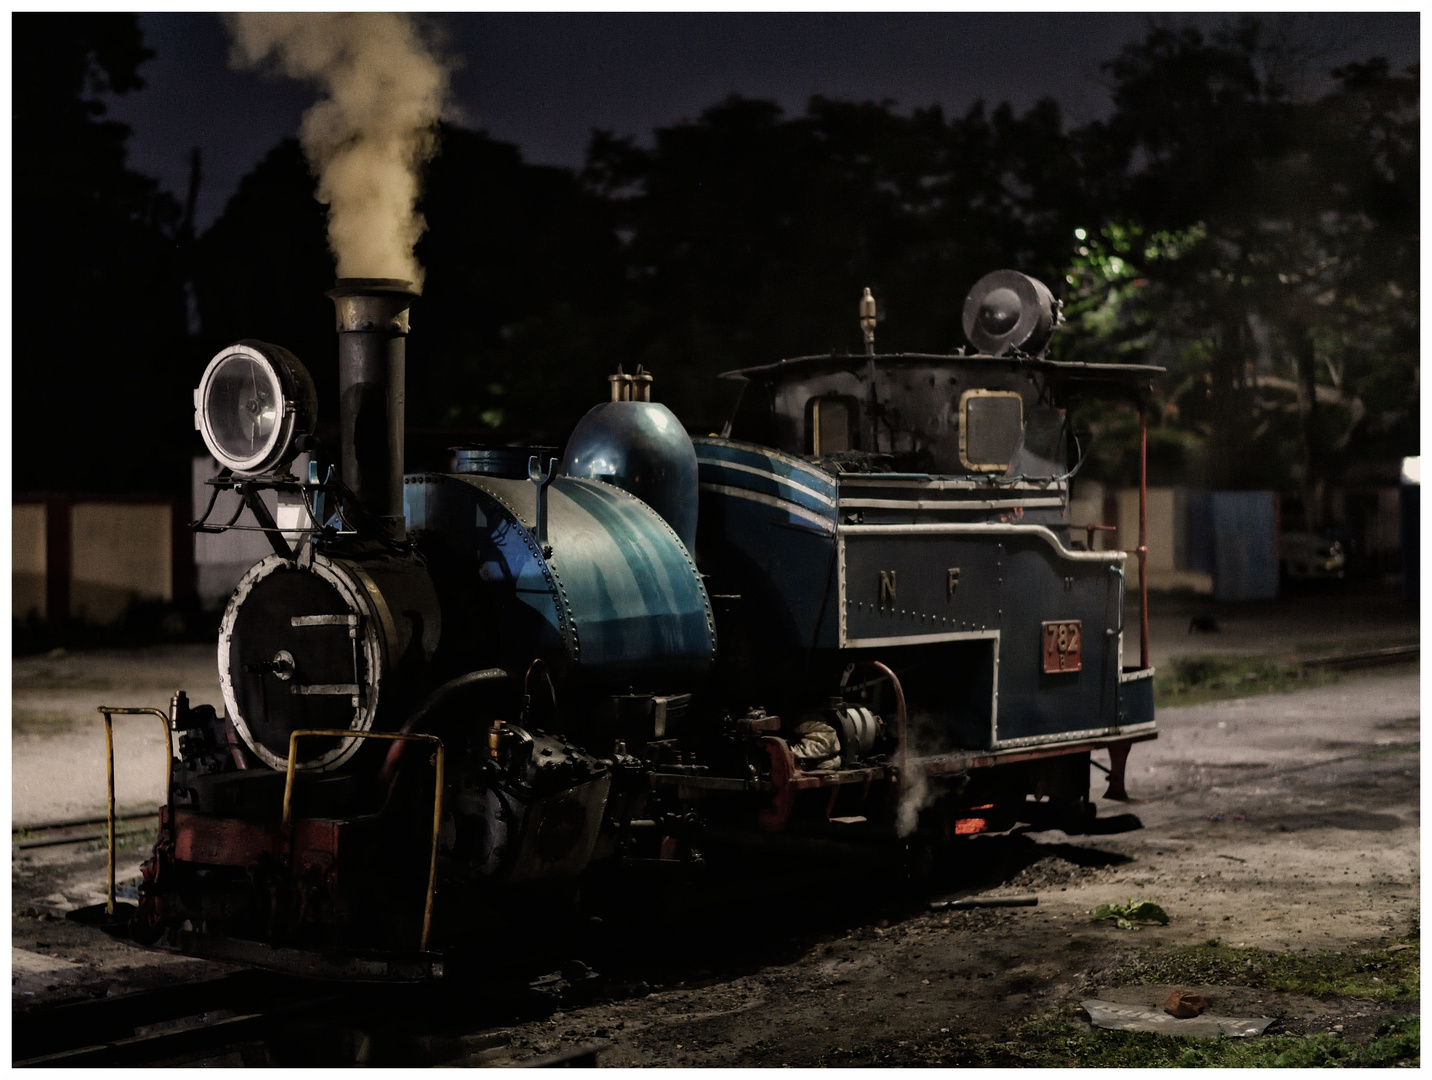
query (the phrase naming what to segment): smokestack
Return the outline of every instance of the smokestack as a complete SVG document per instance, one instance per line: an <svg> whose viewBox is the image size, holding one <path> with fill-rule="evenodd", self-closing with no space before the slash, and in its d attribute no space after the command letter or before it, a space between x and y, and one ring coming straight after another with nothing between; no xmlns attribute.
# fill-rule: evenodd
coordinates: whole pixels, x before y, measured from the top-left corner
<svg viewBox="0 0 1432 1080"><path fill-rule="evenodd" d="M391 537L401 540L406 535L402 496L404 435L405 339L409 329L408 308L419 295L409 280L382 278L340 278L326 295L335 302L339 343L341 478L367 513L380 521Z"/></svg>

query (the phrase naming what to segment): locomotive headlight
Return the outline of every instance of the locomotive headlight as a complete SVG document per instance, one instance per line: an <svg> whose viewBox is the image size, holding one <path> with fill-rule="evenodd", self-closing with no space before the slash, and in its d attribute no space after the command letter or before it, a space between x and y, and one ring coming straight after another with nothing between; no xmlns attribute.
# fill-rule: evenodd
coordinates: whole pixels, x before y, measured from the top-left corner
<svg viewBox="0 0 1432 1080"><path fill-rule="evenodd" d="M195 425L216 460L236 473L248 475L269 471L285 464L305 448L316 418L316 394L311 377L300 361L285 348L248 339L222 349L209 363L195 393Z"/></svg>

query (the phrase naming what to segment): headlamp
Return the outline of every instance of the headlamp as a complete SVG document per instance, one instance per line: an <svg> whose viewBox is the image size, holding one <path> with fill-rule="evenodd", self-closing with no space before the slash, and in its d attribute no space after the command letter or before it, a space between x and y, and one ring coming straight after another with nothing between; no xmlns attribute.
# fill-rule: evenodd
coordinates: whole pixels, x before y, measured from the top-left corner
<svg viewBox="0 0 1432 1080"><path fill-rule="evenodd" d="M195 426L218 463L241 475L259 474L285 465L304 449L316 421L316 393L311 377L300 361L285 348L254 340L244 340L224 348L210 361L195 393Z"/></svg>
<svg viewBox="0 0 1432 1080"><path fill-rule="evenodd" d="M963 313L965 335L978 352L993 356L1002 356L1016 349L1035 355L1042 354L1054 329L1062 322L1061 305L1042 283L1017 271L1003 270L992 272L979 280L966 298Z"/></svg>

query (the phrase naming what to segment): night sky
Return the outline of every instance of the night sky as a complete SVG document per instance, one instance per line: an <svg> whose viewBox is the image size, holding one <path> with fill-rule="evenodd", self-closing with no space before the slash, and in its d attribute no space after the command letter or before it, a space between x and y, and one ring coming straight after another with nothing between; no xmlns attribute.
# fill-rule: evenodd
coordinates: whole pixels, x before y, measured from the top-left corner
<svg viewBox="0 0 1432 1080"><path fill-rule="evenodd" d="M1142 38L1151 16L1139 14L625 14L450 14L434 16L459 67L453 76L454 119L518 145L529 162L579 166L592 129L604 128L645 140L653 128L691 117L730 94L773 99L798 114L813 93L846 100L892 99L904 108L938 103L959 114L980 98L1025 108L1045 94L1057 98L1071 127L1107 114L1111 104L1098 68L1124 44ZM158 54L141 68L147 88L110 101L111 115L131 125L130 163L183 198L191 146L203 148L204 174L197 215L201 229L214 220L244 174L281 139L297 133L301 113L314 99L313 89L288 80L228 69L226 33L216 14L143 15L144 42ZM1266 20L1315 53L1308 69L1323 72L1342 62L1383 54L1398 71L1419 57L1419 14L1266 15ZM1214 29L1221 15L1160 17ZM1315 80L1303 89L1316 93L1324 84Z"/></svg>

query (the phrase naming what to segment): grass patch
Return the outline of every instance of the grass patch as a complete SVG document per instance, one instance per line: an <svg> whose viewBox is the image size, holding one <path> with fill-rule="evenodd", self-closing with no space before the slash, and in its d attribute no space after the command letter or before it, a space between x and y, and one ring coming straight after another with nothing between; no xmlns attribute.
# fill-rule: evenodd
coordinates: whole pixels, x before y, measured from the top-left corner
<svg viewBox="0 0 1432 1080"><path fill-rule="evenodd" d="M1367 1044L1325 1032L1306 1036L1275 1034L1243 1039L1222 1037L1207 1039L1149 1033L1091 1030L1080 1007L1072 1002L1053 1015L1022 1025L1000 1040L977 1034L955 1034L924 1044L835 1046L820 1063L829 1066L920 1066L1073 1068L1078 1067L1154 1068L1218 1067L1227 1068L1291 1067L1416 1067L1420 1065L1420 1018L1390 1017Z"/></svg>
<svg viewBox="0 0 1432 1080"><path fill-rule="evenodd" d="M1318 996L1352 997L1382 1001L1415 1000L1420 994L1420 938L1415 931L1378 950L1353 955L1326 953L1311 955L1266 952L1255 948L1236 948L1213 942L1187 948L1157 948L1146 950L1128 964L1105 975L1108 984L1119 986L1169 983L1241 985Z"/></svg>
<svg viewBox="0 0 1432 1080"><path fill-rule="evenodd" d="M1071 1005L1070 1014L1037 1022L1024 1030L1019 1041L1027 1043L1027 1064L1034 1066L1177 1068L1202 1067L1245 1068L1275 1067L1280 1068L1418 1066L1420 1062L1420 1018L1403 1016L1383 1023L1374 1038L1364 1045L1335 1034L1318 1033L1306 1036L1272 1034L1253 1038L1200 1039L1143 1032L1090 1031L1076 1021L1083 1011Z"/></svg>
<svg viewBox="0 0 1432 1080"><path fill-rule="evenodd" d="M1154 677L1155 702L1157 706L1189 705L1224 699L1303 689L1330 684L1338 680L1339 672L1322 669L1304 669L1298 663L1277 661L1262 657L1214 655L1210 656L1177 658L1157 667Z"/></svg>
<svg viewBox="0 0 1432 1080"><path fill-rule="evenodd" d="M133 829L125 833L116 835L116 851L123 851L139 849L151 849L156 842L158 828L157 823Z"/></svg>
<svg viewBox="0 0 1432 1080"><path fill-rule="evenodd" d="M1273 1034L1244 1039L1208 1038L1092 1029L1078 1002L1068 1001L1057 1010L996 1037L983 1033L952 1032L925 1042L853 1044L833 1047L820 1064L832 1066L1138 1067L1142 1068L1373 1067L1420 1066L1420 1018L1413 1016L1390 1017L1366 1043L1324 1031L1307 1035ZM1420 994L1420 940L1416 913L1409 933L1381 948L1353 955L1323 954L1311 956L1229 947L1213 941L1192 948L1152 948L1102 979L1111 985L1180 984L1242 985L1323 997L1415 1002Z"/></svg>

